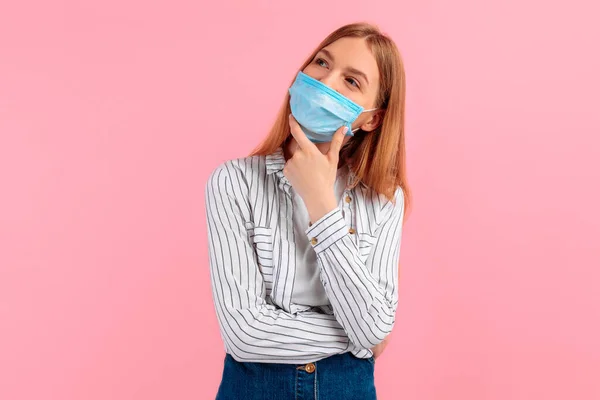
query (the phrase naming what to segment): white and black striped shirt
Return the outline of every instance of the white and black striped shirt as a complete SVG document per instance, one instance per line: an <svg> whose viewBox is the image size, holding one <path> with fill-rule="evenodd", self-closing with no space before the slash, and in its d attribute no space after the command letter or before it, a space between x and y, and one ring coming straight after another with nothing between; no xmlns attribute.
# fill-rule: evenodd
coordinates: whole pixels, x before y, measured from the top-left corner
<svg viewBox="0 0 600 400"><path fill-rule="evenodd" d="M224 162L212 172L206 185L206 202L211 282L215 308L226 351L238 361L284 363L291 364L313 362L335 354L350 352L361 358L373 356L370 348L381 342L394 326L398 297L398 267L404 209L403 191L397 187L395 204L361 183L353 189L346 189L338 206L306 229L306 234L317 256L321 281L331 305L313 306L294 304L292 298L296 268L296 261L295 232L293 224L294 203L290 193L291 185L283 173L285 159L281 147L270 155L246 157ZM354 177L349 167L348 182Z"/></svg>

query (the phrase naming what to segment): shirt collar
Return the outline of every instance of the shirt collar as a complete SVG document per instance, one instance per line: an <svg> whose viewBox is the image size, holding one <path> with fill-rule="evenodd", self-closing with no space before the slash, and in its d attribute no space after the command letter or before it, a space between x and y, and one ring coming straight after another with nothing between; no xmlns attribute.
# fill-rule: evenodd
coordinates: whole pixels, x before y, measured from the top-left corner
<svg viewBox="0 0 600 400"><path fill-rule="evenodd" d="M279 171L282 171L285 165L286 161L284 155L282 146L279 146L273 153L266 155L266 164L267 174L269 175Z"/></svg>

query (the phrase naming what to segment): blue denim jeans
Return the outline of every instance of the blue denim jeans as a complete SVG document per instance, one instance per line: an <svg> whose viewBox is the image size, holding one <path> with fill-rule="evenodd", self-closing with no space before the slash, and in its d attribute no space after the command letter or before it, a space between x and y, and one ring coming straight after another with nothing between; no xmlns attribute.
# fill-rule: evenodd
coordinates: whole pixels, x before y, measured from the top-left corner
<svg viewBox="0 0 600 400"><path fill-rule="evenodd" d="M229 353L225 356L223 373L216 400L371 400L376 399L376 391L374 383L374 358L362 359L356 357L349 352L328 357L313 363L301 364L260 363L252 362L237 362Z"/></svg>

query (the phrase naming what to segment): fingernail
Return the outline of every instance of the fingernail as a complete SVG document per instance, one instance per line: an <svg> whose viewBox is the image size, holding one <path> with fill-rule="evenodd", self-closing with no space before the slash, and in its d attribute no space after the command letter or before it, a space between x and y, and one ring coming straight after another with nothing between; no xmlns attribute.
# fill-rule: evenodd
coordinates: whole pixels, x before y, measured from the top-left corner
<svg viewBox="0 0 600 400"><path fill-rule="evenodd" d="M343 134L346 134L348 132L348 128L346 125L343 129Z"/></svg>

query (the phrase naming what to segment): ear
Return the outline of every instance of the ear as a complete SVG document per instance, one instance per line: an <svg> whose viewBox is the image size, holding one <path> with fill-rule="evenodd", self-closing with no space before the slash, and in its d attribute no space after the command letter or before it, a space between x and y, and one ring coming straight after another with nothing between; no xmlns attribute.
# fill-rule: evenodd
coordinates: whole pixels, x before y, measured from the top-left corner
<svg viewBox="0 0 600 400"><path fill-rule="evenodd" d="M385 111L386 110L377 110L368 120L359 127L362 131L369 132L370 132L376 129L382 124Z"/></svg>

